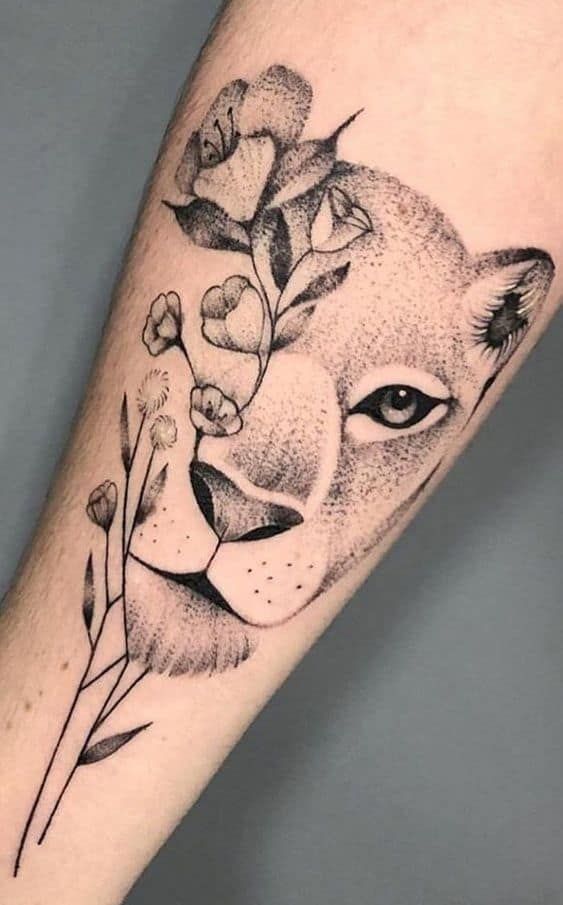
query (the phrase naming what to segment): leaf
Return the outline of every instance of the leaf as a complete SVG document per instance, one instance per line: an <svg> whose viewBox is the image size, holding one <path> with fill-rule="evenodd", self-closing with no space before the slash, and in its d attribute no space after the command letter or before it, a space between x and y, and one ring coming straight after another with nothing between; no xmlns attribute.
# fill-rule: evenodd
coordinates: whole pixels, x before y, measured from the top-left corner
<svg viewBox="0 0 563 905"><path fill-rule="evenodd" d="M310 301L315 300L333 291L343 282L347 275L350 267L350 262L326 272L314 278L291 302L287 309L295 308Z"/></svg>
<svg viewBox="0 0 563 905"><path fill-rule="evenodd" d="M314 312L316 304L312 303L309 306L303 305L295 311L288 309L287 316L284 315L277 324L272 347L274 351L285 347L298 338L304 331L310 318Z"/></svg>
<svg viewBox="0 0 563 905"><path fill-rule="evenodd" d="M84 621L89 637L93 619L95 602L95 589L93 567L93 557L92 552L90 552L85 569L84 582L83 604L82 609Z"/></svg>
<svg viewBox="0 0 563 905"><path fill-rule="evenodd" d="M120 439L121 457L124 469L127 475L131 467L131 449L129 431L129 426L128 407L127 396L124 392L120 415Z"/></svg>
<svg viewBox="0 0 563 905"><path fill-rule="evenodd" d="M147 488L140 503L136 519L136 526L144 523L149 516L153 513L156 507L156 500L163 490L166 483L168 464L165 464Z"/></svg>
<svg viewBox="0 0 563 905"><path fill-rule="evenodd" d="M248 235L244 227L239 223L231 218L222 208L210 201L197 198L188 204L178 206L163 200L164 205L172 210L181 229L197 246L218 250L226 250L246 253L250 253L250 245Z"/></svg>
<svg viewBox="0 0 563 905"><path fill-rule="evenodd" d="M78 759L77 766L89 765L100 761L110 756L132 740L136 736L141 732L147 729L153 723L149 722L134 729L111 736L101 740L85 750L83 750Z"/></svg>
<svg viewBox="0 0 563 905"><path fill-rule="evenodd" d="M273 278L277 287L281 290L285 287L291 270L292 258L289 230L284 215L280 209L276 209L270 212L274 219L269 251L270 255L270 264Z"/></svg>
<svg viewBox="0 0 563 905"><path fill-rule="evenodd" d="M350 261L340 266L314 277L292 300L282 311L275 327L273 346L274 350L282 348L297 339L302 333L315 309L317 301L321 298L332 292L342 284L349 272Z"/></svg>

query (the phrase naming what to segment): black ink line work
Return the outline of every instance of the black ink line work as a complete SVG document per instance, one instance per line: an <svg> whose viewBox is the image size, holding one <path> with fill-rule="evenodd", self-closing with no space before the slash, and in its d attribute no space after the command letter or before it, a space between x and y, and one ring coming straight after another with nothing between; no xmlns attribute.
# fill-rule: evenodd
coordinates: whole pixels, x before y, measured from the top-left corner
<svg viewBox="0 0 563 905"><path fill-rule="evenodd" d="M511 248L472 255L448 219L428 198L386 173L339 159L339 139L360 114L347 109L322 138L303 137L312 102L312 88L300 74L276 64L249 82L238 78L223 89L188 140L163 212L171 230L181 230L187 245L211 250L232 272L195 299L184 300L172 289L151 302L141 335L151 357L176 356L185 364L185 384L174 388L185 399L174 415L169 372L151 368L137 390L135 407L124 395L116 428L121 450L122 481L105 480L89 495L85 511L96 529L96 542L85 556L82 610L89 650L84 670L32 804L13 868L17 875L30 844L44 841L76 772L140 744L150 720L106 731L106 723L150 673L167 676L220 674L249 660L264 634L299 613L385 538L435 473L485 395L530 328L544 303L555 269L549 254L537 248ZM95 716L85 737L76 732L86 705ZM186 328L186 314L198 305L200 336ZM62 762L75 764L70 772L58 769Z"/></svg>

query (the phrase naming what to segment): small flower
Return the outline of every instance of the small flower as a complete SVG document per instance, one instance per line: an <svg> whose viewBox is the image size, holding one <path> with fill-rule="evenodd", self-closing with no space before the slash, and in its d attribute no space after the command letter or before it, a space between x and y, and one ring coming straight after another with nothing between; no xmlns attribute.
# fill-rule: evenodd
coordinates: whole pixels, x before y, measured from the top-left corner
<svg viewBox="0 0 563 905"><path fill-rule="evenodd" d="M315 218L311 226L311 242L313 250L326 253L341 250L362 236L373 231L373 224L368 211L358 205L341 189L336 185L332 185L326 190Z"/></svg>
<svg viewBox="0 0 563 905"><path fill-rule="evenodd" d="M169 378L167 372L156 369L152 369L145 376L139 388L137 395L137 406L141 415L150 417L154 414L164 405L167 400L169 392Z"/></svg>
<svg viewBox="0 0 563 905"><path fill-rule="evenodd" d="M171 417L165 414L161 414L155 419L150 428L150 439L154 450L163 450L171 447L176 443L177 437L177 426L175 420Z"/></svg>
<svg viewBox="0 0 563 905"><path fill-rule="evenodd" d="M190 415L193 425L204 434L215 436L223 436L235 434L242 428L242 420L236 403L228 397L217 387L210 385L202 387L194 387L191 392L191 408Z"/></svg>
<svg viewBox="0 0 563 905"><path fill-rule="evenodd" d="M92 522L108 532L112 524L117 506L118 493L116 484L112 481L106 480L92 491L88 499L86 510L88 516Z"/></svg>
<svg viewBox="0 0 563 905"><path fill-rule="evenodd" d="M203 319L203 334L212 344L221 348L251 353L257 353L260 347L264 325L264 308L260 295L245 276L236 275L230 277L220 286L213 286L205 294L202 300L201 311Z"/></svg>
<svg viewBox="0 0 563 905"><path fill-rule="evenodd" d="M179 345L181 341L182 319L182 314L180 298L176 292L170 292L161 294L152 302L149 314L147 318L142 338L144 343L151 355L156 356L175 345Z"/></svg>

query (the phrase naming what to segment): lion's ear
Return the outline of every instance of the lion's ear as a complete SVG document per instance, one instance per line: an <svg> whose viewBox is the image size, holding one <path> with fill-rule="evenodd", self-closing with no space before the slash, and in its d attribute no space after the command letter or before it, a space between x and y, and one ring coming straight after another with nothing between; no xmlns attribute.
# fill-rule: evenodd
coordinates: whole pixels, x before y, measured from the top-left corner
<svg viewBox="0 0 563 905"><path fill-rule="evenodd" d="M519 344L538 313L547 295L555 270L551 257L540 249L530 248L526 249L510 249L481 256L477 261L478 275L467 292L468 314L472 341L490 362L489 367L493 374L507 361Z"/></svg>

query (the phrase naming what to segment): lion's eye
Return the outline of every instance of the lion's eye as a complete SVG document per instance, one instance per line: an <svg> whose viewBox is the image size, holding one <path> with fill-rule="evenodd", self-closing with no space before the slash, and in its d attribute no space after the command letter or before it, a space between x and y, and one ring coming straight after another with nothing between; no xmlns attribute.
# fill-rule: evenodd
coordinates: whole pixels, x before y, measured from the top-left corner
<svg viewBox="0 0 563 905"><path fill-rule="evenodd" d="M350 414L361 414L366 415L378 423L393 429L404 429L420 423L436 406L445 404L443 399L433 397L414 387L406 385L394 384L378 388L365 397L351 409Z"/></svg>
<svg viewBox="0 0 563 905"><path fill-rule="evenodd" d="M389 440L424 431L441 421L455 404L450 388L435 375L427 371L401 365L384 365L365 374L351 390L348 399L348 415L346 419L346 431L357 443L370 443L376 441Z"/></svg>

